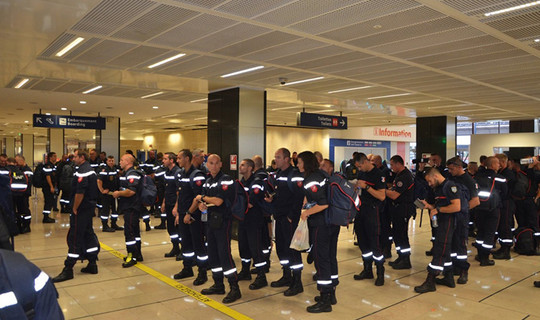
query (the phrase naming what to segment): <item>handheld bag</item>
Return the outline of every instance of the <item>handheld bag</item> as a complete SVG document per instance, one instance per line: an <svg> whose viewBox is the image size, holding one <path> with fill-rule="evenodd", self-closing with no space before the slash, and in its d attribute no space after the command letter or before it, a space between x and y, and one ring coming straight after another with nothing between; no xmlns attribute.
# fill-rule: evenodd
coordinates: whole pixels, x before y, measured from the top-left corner
<svg viewBox="0 0 540 320"><path fill-rule="evenodd" d="M43 169L44 165L43 163L39 163L36 167L34 171L34 173L32 177L32 185L37 188L42 188L44 184L44 180L45 180Z"/></svg>
<svg viewBox="0 0 540 320"><path fill-rule="evenodd" d="M144 206L151 206L155 203L157 195L157 188L154 183L150 176L144 174L144 173L140 172L138 173L142 176L141 177L142 182L140 182L140 195L139 195L141 203Z"/></svg>
<svg viewBox="0 0 540 320"><path fill-rule="evenodd" d="M290 248L299 251L304 251L308 249L309 249L310 245L309 244L309 231L307 221L307 219L305 220L300 219L300 220L291 241Z"/></svg>
<svg viewBox="0 0 540 320"><path fill-rule="evenodd" d="M248 190L237 178L234 183L234 198L231 204L231 211L233 216L238 220L243 221L248 210L248 206L249 198Z"/></svg>
<svg viewBox="0 0 540 320"><path fill-rule="evenodd" d="M346 179L339 175L335 174L328 178L328 196L327 223L333 225L346 226L351 223L360 208L361 203L360 198L354 187Z"/></svg>

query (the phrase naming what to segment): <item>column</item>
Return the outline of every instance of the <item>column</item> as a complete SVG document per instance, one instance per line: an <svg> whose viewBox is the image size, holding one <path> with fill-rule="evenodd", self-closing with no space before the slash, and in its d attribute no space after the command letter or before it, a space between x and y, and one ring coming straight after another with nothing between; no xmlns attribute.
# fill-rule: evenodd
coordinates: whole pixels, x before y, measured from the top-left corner
<svg viewBox="0 0 540 320"><path fill-rule="evenodd" d="M265 160L266 140L266 93L264 90L241 88L233 88L209 93L208 106L208 152L217 154L222 157L223 165L223 171L236 179L238 176L238 166L242 159L247 158L251 158L255 155L261 155ZM236 169L231 169L230 159L232 155L236 155Z"/></svg>
<svg viewBox="0 0 540 320"><path fill-rule="evenodd" d="M15 138L13 137L6 137L5 139L4 137L5 145L5 152L8 157L14 157L15 155Z"/></svg>
<svg viewBox="0 0 540 320"><path fill-rule="evenodd" d="M445 164L446 160L456 155L456 117L438 116L436 117L423 117L417 118L417 136L416 157L421 158L423 154L437 153L441 156L443 165Z"/></svg>
<svg viewBox="0 0 540 320"><path fill-rule="evenodd" d="M46 152L55 152L57 155L60 159L65 152L64 135L64 129L56 128L49 128L48 130L47 143L47 147Z"/></svg>
<svg viewBox="0 0 540 320"><path fill-rule="evenodd" d="M96 149L101 152L102 151L106 152L108 156L113 155L117 164L119 160L120 150L120 117L106 117L106 129L102 130L96 130Z"/></svg>
<svg viewBox="0 0 540 320"><path fill-rule="evenodd" d="M34 135L32 134L24 134L21 136L22 144L22 155L24 156L26 163L30 166L32 166L34 162Z"/></svg>

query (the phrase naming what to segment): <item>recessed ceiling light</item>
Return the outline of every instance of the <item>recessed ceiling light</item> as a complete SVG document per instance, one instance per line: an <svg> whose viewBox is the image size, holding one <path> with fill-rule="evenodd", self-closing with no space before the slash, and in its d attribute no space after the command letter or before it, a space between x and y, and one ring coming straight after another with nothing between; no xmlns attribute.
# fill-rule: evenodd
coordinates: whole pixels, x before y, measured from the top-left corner
<svg viewBox="0 0 540 320"><path fill-rule="evenodd" d="M308 82L320 80L325 78L321 76L321 77L310 78L308 79L301 80L285 83L284 86L286 86L298 84Z"/></svg>
<svg viewBox="0 0 540 320"><path fill-rule="evenodd" d="M80 101L80 104L86 104L88 102L84 101Z"/></svg>
<svg viewBox="0 0 540 320"><path fill-rule="evenodd" d="M540 37L539 39L535 39L534 42L539 43L540 41Z"/></svg>
<svg viewBox="0 0 540 320"><path fill-rule="evenodd" d="M261 65L262 66L258 66L242 70L234 72L227 74L221 76L221 78L225 78L230 77L241 74L254 71L259 70L265 67Z"/></svg>
<svg viewBox="0 0 540 320"><path fill-rule="evenodd" d="M149 66L147 67L150 68L154 68L156 67L172 61L182 57L186 55L185 53L181 53L160 61Z"/></svg>
<svg viewBox="0 0 540 320"><path fill-rule="evenodd" d="M411 95L413 93L403 93L401 94L388 95L382 96L372 97L368 97L367 100L381 99L386 98L395 97Z"/></svg>
<svg viewBox="0 0 540 320"><path fill-rule="evenodd" d="M376 29L381 29L382 27L382 25L378 24L376 25L374 25L373 28Z"/></svg>
<svg viewBox="0 0 540 320"><path fill-rule="evenodd" d="M23 79L13 88L18 89L25 85L29 80L30 79L27 78Z"/></svg>
<svg viewBox="0 0 540 320"><path fill-rule="evenodd" d="M64 107L61 108L62 111L66 111L68 109Z"/></svg>
<svg viewBox="0 0 540 320"><path fill-rule="evenodd" d="M77 45L85 39L81 37L78 37L67 45L61 50L57 53L56 54L57 57L61 57L72 49Z"/></svg>
<svg viewBox="0 0 540 320"><path fill-rule="evenodd" d="M155 93L150 94L140 97L143 99L159 95L165 93L163 92L157 92Z"/></svg>
<svg viewBox="0 0 540 320"><path fill-rule="evenodd" d="M328 92L329 94L343 92L357 90L365 89L373 87L371 86L363 86L361 87L357 87L345 89L330 91Z"/></svg>
<svg viewBox="0 0 540 320"><path fill-rule="evenodd" d="M189 102L194 103L205 101L209 100L207 99L209 98L205 98L203 99L193 100Z"/></svg>
<svg viewBox="0 0 540 320"><path fill-rule="evenodd" d="M26 123L29 123L29 121L27 120L23 121Z"/></svg>
<svg viewBox="0 0 540 320"><path fill-rule="evenodd" d="M440 101L440 99L432 99L430 100L425 100L415 101L403 103L401 103L401 105L405 105L421 103L433 102Z"/></svg>
<svg viewBox="0 0 540 320"><path fill-rule="evenodd" d="M81 93L83 94L87 94L93 92L102 88L104 86L99 85L97 86L92 88Z"/></svg>
<svg viewBox="0 0 540 320"><path fill-rule="evenodd" d="M159 106L154 106L151 108L155 109L159 109Z"/></svg>
<svg viewBox="0 0 540 320"><path fill-rule="evenodd" d="M130 115L133 115L135 113L133 112L129 112Z"/></svg>
<svg viewBox="0 0 540 320"><path fill-rule="evenodd" d="M51 115L51 113L46 113L46 115Z"/></svg>
<svg viewBox="0 0 540 320"><path fill-rule="evenodd" d="M526 8L538 5L540 5L540 1L535 1L533 2L527 3L525 4L512 7L504 9L486 13L484 14L486 17L509 12Z"/></svg>

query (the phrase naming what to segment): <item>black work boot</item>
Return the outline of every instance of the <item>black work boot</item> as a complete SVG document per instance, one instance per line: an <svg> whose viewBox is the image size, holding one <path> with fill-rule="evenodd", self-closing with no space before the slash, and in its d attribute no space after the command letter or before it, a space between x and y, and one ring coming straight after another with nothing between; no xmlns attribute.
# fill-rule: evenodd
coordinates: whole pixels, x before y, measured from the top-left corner
<svg viewBox="0 0 540 320"><path fill-rule="evenodd" d="M399 254L398 253L398 257L397 259L393 261L389 261L388 264L389 266L394 267L394 265L399 264L402 259L403 255Z"/></svg>
<svg viewBox="0 0 540 320"><path fill-rule="evenodd" d="M117 231L115 229L108 226L108 221L106 220L102 220L102 231L105 232L113 232Z"/></svg>
<svg viewBox="0 0 540 320"><path fill-rule="evenodd" d="M447 271L443 272L443 278L436 278L435 281L436 284L443 285L447 286L451 288L455 288L455 283L454 279L453 270L449 270L451 271Z"/></svg>
<svg viewBox="0 0 540 320"><path fill-rule="evenodd" d="M168 258L173 257L177 257L180 253L180 249L178 244L177 243L173 243L173 246L170 252L164 254L164 257Z"/></svg>
<svg viewBox="0 0 540 320"><path fill-rule="evenodd" d="M21 233L27 233L31 232L30 223L31 222L30 219L24 219L24 221L22 223L22 228Z"/></svg>
<svg viewBox="0 0 540 320"><path fill-rule="evenodd" d="M331 293L321 293L319 300L315 305L309 306L306 308L307 312L312 313L332 312L331 297Z"/></svg>
<svg viewBox="0 0 540 320"><path fill-rule="evenodd" d="M461 270L461 273L457 281L458 284L466 284L468 281L468 270Z"/></svg>
<svg viewBox="0 0 540 320"><path fill-rule="evenodd" d="M52 279L52 282L55 283L61 282L72 279L74 278L73 273L73 268L71 267L65 266L62 271L59 275Z"/></svg>
<svg viewBox="0 0 540 320"><path fill-rule="evenodd" d="M436 291L436 287L435 280L436 274L428 271L428 274L426 279L424 283L422 285L414 287L415 292L419 293L423 293Z"/></svg>
<svg viewBox="0 0 540 320"><path fill-rule="evenodd" d="M377 278L375 282L375 285L378 286L383 286L384 284L384 273L385 269L383 264L382 263L376 265L377 269Z"/></svg>
<svg viewBox="0 0 540 320"><path fill-rule="evenodd" d="M223 283L223 282L219 283L215 283L210 287L201 291L201 294L206 295L221 294L225 294L225 287Z"/></svg>
<svg viewBox="0 0 540 320"><path fill-rule="evenodd" d="M250 290L255 290L260 289L264 287L268 286L268 284L264 268L259 268L257 276L253 283L250 284L249 287Z"/></svg>
<svg viewBox="0 0 540 320"><path fill-rule="evenodd" d="M489 251L483 250L479 250L479 254L478 254L480 261L480 266L491 266L495 265L495 262L493 260L489 259Z"/></svg>
<svg viewBox="0 0 540 320"><path fill-rule="evenodd" d="M331 294L331 305L336 305L337 303L336 292L335 294L336 289L335 286ZM313 299L317 302L319 302L321 298L321 296L317 296Z"/></svg>
<svg viewBox="0 0 540 320"><path fill-rule="evenodd" d="M402 255L400 256L401 260L398 261L400 262L395 263L392 265L391 266L393 269L398 270L411 269L412 267L410 261L410 255Z"/></svg>
<svg viewBox="0 0 540 320"><path fill-rule="evenodd" d="M44 215L42 222L45 223L55 223L56 221L56 220L49 217L49 215Z"/></svg>
<svg viewBox="0 0 540 320"><path fill-rule="evenodd" d="M281 287L290 286L290 285L292 281L291 271L290 268L286 267L283 267L283 274L281 278L279 280L271 282L271 287L278 288L276 287Z"/></svg>
<svg viewBox="0 0 540 320"><path fill-rule="evenodd" d="M150 231L152 230L150 225L150 221L148 220L149 221L144 221L145 223L145 231Z"/></svg>
<svg viewBox="0 0 540 320"><path fill-rule="evenodd" d="M173 276L174 279L182 279L194 276L193 270L192 267L188 267L184 266L184 268L178 273Z"/></svg>
<svg viewBox="0 0 540 320"><path fill-rule="evenodd" d="M252 280L252 277L250 271L250 262L246 263L247 262L242 262L242 268L240 273L238 273L238 281L248 280Z"/></svg>
<svg viewBox="0 0 540 320"><path fill-rule="evenodd" d="M301 272L293 272L292 279L291 283L289 287L284 293L285 296L293 296L303 292L303 285L301 279Z"/></svg>
<svg viewBox="0 0 540 320"><path fill-rule="evenodd" d="M124 230L124 228L120 226L117 225L117 221L116 220L112 220L111 222L111 226L114 230L118 230L119 231Z"/></svg>
<svg viewBox="0 0 540 320"><path fill-rule="evenodd" d="M98 273L98 267L96 263L96 261L89 261L87 266L81 269L82 274L83 273L96 274Z"/></svg>
<svg viewBox="0 0 540 320"><path fill-rule="evenodd" d="M125 260L125 261L122 265L123 268L128 268L133 266L137 264L137 260L136 259L133 255L133 253L128 253L128 255Z"/></svg>
<svg viewBox="0 0 540 320"><path fill-rule="evenodd" d="M157 226L154 227L154 229L165 229L167 228L166 224L166 220L165 218L161 218L161 223Z"/></svg>
<svg viewBox="0 0 540 320"><path fill-rule="evenodd" d="M493 253L493 259L504 259L506 260L511 259L510 251L510 247L508 246L501 246L501 248Z"/></svg>
<svg viewBox="0 0 540 320"><path fill-rule="evenodd" d="M224 303L231 303L241 298L241 294L240 289L237 282L232 282L234 283L230 283L230 290L226 297L221 301Z"/></svg>
<svg viewBox="0 0 540 320"><path fill-rule="evenodd" d="M372 260L366 261L368 260L364 260L364 270L359 274L358 275L354 275L354 279L357 280L369 279L373 279L374 277L372 269L372 265L373 261Z"/></svg>
<svg viewBox="0 0 540 320"><path fill-rule="evenodd" d="M197 278L193 281L193 285L197 286L206 283L208 279L207 274L207 269L202 267L199 267L198 274Z"/></svg>

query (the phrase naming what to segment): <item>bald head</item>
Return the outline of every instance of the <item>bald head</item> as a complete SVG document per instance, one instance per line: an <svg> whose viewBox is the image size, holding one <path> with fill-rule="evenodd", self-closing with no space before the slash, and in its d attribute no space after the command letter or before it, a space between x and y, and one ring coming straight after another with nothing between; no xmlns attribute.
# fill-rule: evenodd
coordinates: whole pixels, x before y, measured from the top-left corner
<svg viewBox="0 0 540 320"><path fill-rule="evenodd" d="M125 171L134 166L135 160L134 156L130 154L124 154L121 158L119 163L122 169L123 170Z"/></svg>
<svg viewBox="0 0 540 320"><path fill-rule="evenodd" d="M263 166L263 161L261 156L259 155L254 155L252 159L254 163L254 170L256 171L262 168Z"/></svg>
<svg viewBox="0 0 540 320"><path fill-rule="evenodd" d="M220 156L216 154L212 154L208 156L208 157L206 165L211 175L215 177L220 171L222 166L222 164Z"/></svg>

